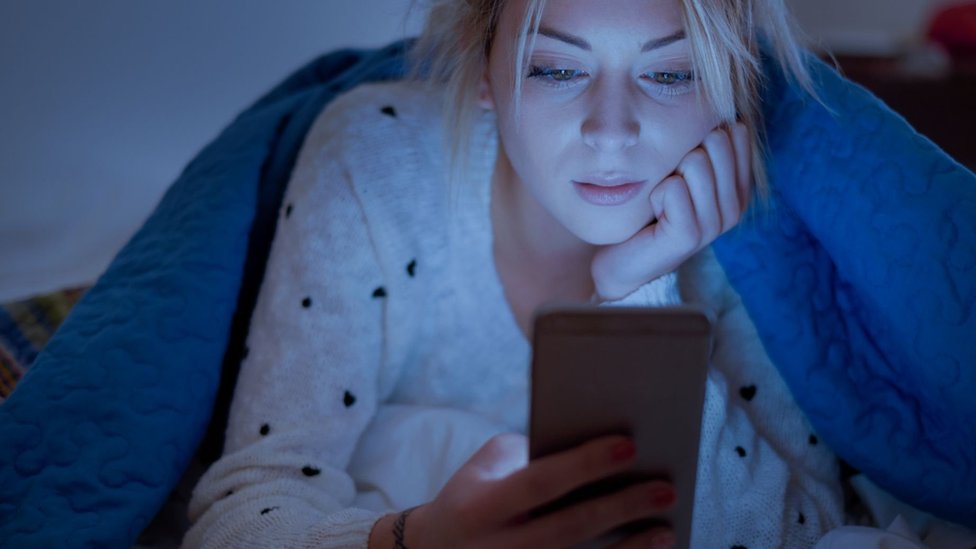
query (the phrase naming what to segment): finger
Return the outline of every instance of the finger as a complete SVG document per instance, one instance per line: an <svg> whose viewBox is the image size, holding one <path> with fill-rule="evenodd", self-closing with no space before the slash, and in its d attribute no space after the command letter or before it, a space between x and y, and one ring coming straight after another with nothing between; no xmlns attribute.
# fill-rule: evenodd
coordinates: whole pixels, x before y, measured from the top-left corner
<svg viewBox="0 0 976 549"><path fill-rule="evenodd" d="M544 546L570 546L591 540L616 528L640 519L661 515L674 504L674 491L670 484L662 481L655 481L631 486L614 493L578 503L570 507L556 511L516 528L513 536L519 546L533 547Z"/></svg>
<svg viewBox="0 0 976 549"><path fill-rule="evenodd" d="M594 258L591 268L598 295L603 299L614 300L622 298L650 280L672 271L698 247L700 234L691 198L685 180L679 176L671 176L657 185L650 194L650 203L656 222L646 227L624 242L600 248Z"/></svg>
<svg viewBox="0 0 976 549"><path fill-rule="evenodd" d="M512 433L503 433L492 437L469 459L466 465L470 466L472 472L481 480L496 480L507 476L527 465L528 447L527 439L524 435Z"/></svg>
<svg viewBox="0 0 976 549"><path fill-rule="evenodd" d="M635 239L634 246L641 246L631 253L646 255L643 265L654 265L654 256L675 264L674 268L700 247L703 237L690 187L687 181L682 176L671 176L658 186L649 197L657 223L638 233L639 239Z"/></svg>
<svg viewBox="0 0 976 549"><path fill-rule="evenodd" d="M697 248L700 237L699 227L693 201L686 181L680 176L671 176L663 181L651 192L649 199L656 222L646 227L625 242L613 247L612 253L619 254L621 260L616 267L622 271L626 278L633 278L646 282L651 270L657 270L669 263L679 263L685 259L689 250ZM652 274L662 275L672 269Z"/></svg>
<svg viewBox="0 0 976 549"><path fill-rule="evenodd" d="M753 184L752 157L752 138L746 125L738 121L731 128L731 134L736 160L736 184L741 210L745 212L751 199Z"/></svg>
<svg viewBox="0 0 976 549"><path fill-rule="evenodd" d="M579 487L621 471L629 466L634 456L635 450L632 440L622 436L610 436L595 439L572 449L535 460L526 467L501 480L486 496L487 508L500 510L506 514L506 519L526 513L540 506L553 501Z"/></svg>
<svg viewBox="0 0 976 549"><path fill-rule="evenodd" d="M703 148L698 148L688 153L679 165L677 170L687 183L695 209L697 221L704 241L709 242L715 239L721 232L722 223L716 194L715 181L715 176L710 158Z"/></svg>
<svg viewBox="0 0 976 549"><path fill-rule="evenodd" d="M711 162L715 179L716 193L721 220L721 233L726 232L738 223L741 211L738 195L739 190L737 185L738 177L735 152L729 130L722 128L710 133L703 142L703 146Z"/></svg>
<svg viewBox="0 0 976 549"><path fill-rule="evenodd" d="M645 548L658 549L674 547L675 539L673 534L669 529L663 528L653 528L646 531L633 535L622 541L609 546L607 549L647 549Z"/></svg>

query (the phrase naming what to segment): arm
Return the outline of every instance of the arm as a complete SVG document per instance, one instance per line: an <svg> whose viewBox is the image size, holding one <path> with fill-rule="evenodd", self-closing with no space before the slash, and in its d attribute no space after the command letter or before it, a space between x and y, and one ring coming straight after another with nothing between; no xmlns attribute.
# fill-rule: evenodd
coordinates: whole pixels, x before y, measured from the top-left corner
<svg viewBox="0 0 976 549"><path fill-rule="evenodd" d="M375 413L380 396L379 375L383 360L382 318L384 302L371 294L383 281L362 210L330 143L320 149L302 152L312 157L300 159L286 196L264 282L252 320L248 355L242 364L228 426L225 454L198 483L189 510L194 525L183 544L193 547L237 547L256 543L263 546L362 546L380 513L349 508L355 495L354 483L346 470L361 433Z"/></svg>

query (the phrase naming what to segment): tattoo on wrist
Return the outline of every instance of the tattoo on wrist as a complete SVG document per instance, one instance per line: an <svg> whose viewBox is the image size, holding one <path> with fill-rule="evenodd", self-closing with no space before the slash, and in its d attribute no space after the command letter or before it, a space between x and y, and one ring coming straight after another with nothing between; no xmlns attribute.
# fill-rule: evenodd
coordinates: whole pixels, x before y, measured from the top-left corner
<svg viewBox="0 0 976 549"><path fill-rule="evenodd" d="M406 520L409 515L416 507L402 511L396 520L393 527L394 543L394 549L408 549L404 543L405 527Z"/></svg>

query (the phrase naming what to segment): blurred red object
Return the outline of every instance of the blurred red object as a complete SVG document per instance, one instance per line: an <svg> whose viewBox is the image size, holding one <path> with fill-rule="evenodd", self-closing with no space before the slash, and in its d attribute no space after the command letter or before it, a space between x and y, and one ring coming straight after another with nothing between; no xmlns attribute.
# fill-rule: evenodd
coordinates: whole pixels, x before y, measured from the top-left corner
<svg viewBox="0 0 976 549"><path fill-rule="evenodd" d="M930 40L943 46L953 58L976 58L976 2L964 2L964 3L948 6L936 11L928 30L928 36Z"/></svg>

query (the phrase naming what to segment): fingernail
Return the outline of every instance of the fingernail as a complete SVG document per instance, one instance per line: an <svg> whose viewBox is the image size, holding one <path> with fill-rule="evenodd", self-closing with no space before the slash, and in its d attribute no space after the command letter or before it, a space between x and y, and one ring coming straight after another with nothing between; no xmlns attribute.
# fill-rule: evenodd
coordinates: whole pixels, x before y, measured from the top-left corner
<svg viewBox="0 0 976 549"><path fill-rule="evenodd" d="M666 507L672 505L676 498L674 491L670 488L654 488L651 492L651 503L657 507Z"/></svg>
<svg viewBox="0 0 976 549"><path fill-rule="evenodd" d="M626 440L615 444L611 449L611 456L614 462L627 462L635 456L636 452L636 445L630 440Z"/></svg>
<svg viewBox="0 0 976 549"><path fill-rule="evenodd" d="M674 545L675 541L673 534L669 532L665 532L655 536L652 541L652 546L655 548L669 548Z"/></svg>

